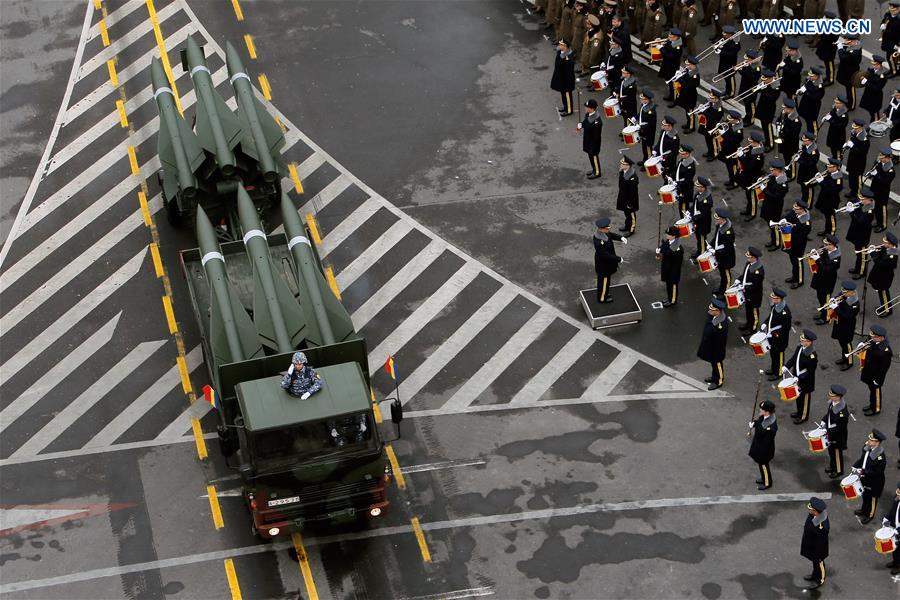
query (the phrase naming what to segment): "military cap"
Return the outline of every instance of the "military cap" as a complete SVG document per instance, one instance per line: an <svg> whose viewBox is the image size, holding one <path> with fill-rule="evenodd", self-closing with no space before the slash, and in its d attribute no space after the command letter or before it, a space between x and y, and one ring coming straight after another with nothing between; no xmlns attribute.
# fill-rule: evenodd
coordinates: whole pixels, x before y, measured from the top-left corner
<svg viewBox="0 0 900 600"><path fill-rule="evenodd" d="M669 226L666 230L667 235L676 236L676 238L679 234L679 230L677 227L673 226Z"/></svg>
<svg viewBox="0 0 900 600"><path fill-rule="evenodd" d="M855 126L859 127L863 127L865 124L865 120L862 118L857 117L852 119L852 124Z"/></svg>
<svg viewBox="0 0 900 600"><path fill-rule="evenodd" d="M747 251L746 254L758 258L760 258L762 255L761 251L757 248L753 246L749 246Z"/></svg>
<svg viewBox="0 0 900 600"><path fill-rule="evenodd" d="M674 27L670 29L669 34L672 35L680 37L684 34L682 32L678 27Z"/></svg>
<svg viewBox="0 0 900 600"><path fill-rule="evenodd" d="M817 341L817 335L812 330L808 329L803 329L801 333L801 339L805 339L809 341Z"/></svg>
<svg viewBox="0 0 900 600"><path fill-rule="evenodd" d="M900 7L900 0L892 0L888 2L889 6L898 7Z"/></svg>
<svg viewBox="0 0 900 600"><path fill-rule="evenodd" d="M597 109L598 108L598 104L597 100L592 98L587 100L584 105L585 107Z"/></svg>
<svg viewBox="0 0 900 600"><path fill-rule="evenodd" d="M759 405L762 410L771 413L775 411L775 404L770 400L763 400Z"/></svg>
<svg viewBox="0 0 900 600"><path fill-rule="evenodd" d="M735 27L731 25L727 25L722 28L723 32L727 34L731 34L735 33Z"/></svg>
<svg viewBox="0 0 900 600"><path fill-rule="evenodd" d="M839 245L839 241L837 237L833 234L829 234L825 236L824 240L830 244L834 246L838 246Z"/></svg>
<svg viewBox="0 0 900 600"><path fill-rule="evenodd" d="M710 180L707 177L703 176L699 176L697 179L697 184L701 185L708 188L712 185Z"/></svg>
<svg viewBox="0 0 900 600"><path fill-rule="evenodd" d="M594 222L595 226L600 229L604 228L608 228L610 225L610 219L607 217L601 217Z"/></svg>
<svg viewBox="0 0 900 600"><path fill-rule="evenodd" d="M801 198L802 199L799 199L794 202L794 206L800 207L801 208L806 209L808 208L808 204Z"/></svg>
<svg viewBox="0 0 900 600"><path fill-rule="evenodd" d="M654 93L648 88L644 88L641 93L641 95L651 100L655 97Z"/></svg>
<svg viewBox="0 0 900 600"><path fill-rule="evenodd" d="M879 430L873 428L871 432L868 436L868 440L877 441L881 442L886 440L886 435Z"/></svg>
<svg viewBox="0 0 900 600"><path fill-rule="evenodd" d="M292 357L292 363L297 364L307 364L307 359L305 353L301 352L295 352Z"/></svg>
<svg viewBox="0 0 900 600"><path fill-rule="evenodd" d="M899 85L894 88L894 93L900 93L900 85Z"/></svg>
<svg viewBox="0 0 900 600"><path fill-rule="evenodd" d="M822 68L815 66L814 66L810 68L810 72L818 76L822 76L823 72Z"/></svg>
<svg viewBox="0 0 900 600"><path fill-rule="evenodd" d="M692 145L688 144L681 144L680 147L680 151L683 152L690 153L694 151L694 149Z"/></svg>
<svg viewBox="0 0 900 600"><path fill-rule="evenodd" d="M782 159L776 158L771 160L770 161L769 163L771 168L778 169L784 169L785 167L785 163Z"/></svg>
<svg viewBox="0 0 900 600"><path fill-rule="evenodd" d="M586 5L587 4L587 0L576 0L576 4Z"/></svg>
<svg viewBox="0 0 900 600"><path fill-rule="evenodd" d="M717 88L714 87L710 89L710 95L712 96L721 97L724 93L723 91Z"/></svg>
<svg viewBox="0 0 900 600"><path fill-rule="evenodd" d="M621 68L622 71L626 71L629 73L634 73L633 69L628 63Z"/></svg>
<svg viewBox="0 0 900 600"><path fill-rule="evenodd" d="M677 122L675 118L669 115L667 115L663 118L663 122L666 124L673 125L673 126L677 124Z"/></svg>
<svg viewBox="0 0 900 600"><path fill-rule="evenodd" d="M713 297L710 306L717 309L722 310L726 308L726 303L722 300L716 297Z"/></svg>
<svg viewBox="0 0 900 600"><path fill-rule="evenodd" d="M847 104L849 102L845 94L839 94L836 97L836 101L837 99L840 103Z"/></svg>
<svg viewBox="0 0 900 600"><path fill-rule="evenodd" d="M722 219L726 219L727 220L730 216L730 214L727 208L721 207L717 207L715 211L716 216Z"/></svg>
<svg viewBox="0 0 900 600"><path fill-rule="evenodd" d="M817 138L816 137L814 133L810 131L805 131L802 135L802 137L807 139L813 141Z"/></svg>
<svg viewBox="0 0 900 600"><path fill-rule="evenodd" d="M872 62L878 63L882 63L886 61L883 55L873 55Z"/></svg>
<svg viewBox="0 0 900 600"><path fill-rule="evenodd" d="M593 26L599 26L600 24L600 20L598 16L593 14L589 14L587 18L589 24Z"/></svg>
<svg viewBox="0 0 900 600"><path fill-rule="evenodd" d="M888 231L885 235L885 239L893 245L896 246L898 245L898 239L896 235L892 232Z"/></svg>
<svg viewBox="0 0 900 600"><path fill-rule="evenodd" d="M695 65L699 64L699 61L695 55L689 55L687 58L687 62L691 64Z"/></svg>
<svg viewBox="0 0 900 600"><path fill-rule="evenodd" d="M605 4L608 6L616 7L618 4L616 0L604 0L604 4Z"/></svg>
<svg viewBox="0 0 900 600"><path fill-rule="evenodd" d="M878 324L875 324L870 327L870 333L878 336L885 337L887 334L886 329L882 326Z"/></svg>
<svg viewBox="0 0 900 600"><path fill-rule="evenodd" d="M839 384L832 384L830 387L830 395L835 396L845 396L847 391L845 387Z"/></svg>
<svg viewBox="0 0 900 600"><path fill-rule="evenodd" d="M811 497L807 507L814 510L819 513L821 513L826 510L826 503L821 499L817 497Z"/></svg>
<svg viewBox="0 0 900 600"><path fill-rule="evenodd" d="M750 139L755 142L762 143L766 140L762 132L754 131L750 133Z"/></svg>
<svg viewBox="0 0 900 600"><path fill-rule="evenodd" d="M795 50L799 48L799 43L797 39L795 38L791 38L787 40L786 45L788 49L793 49Z"/></svg>
<svg viewBox="0 0 900 600"><path fill-rule="evenodd" d="M886 156L891 156L891 149L890 147L885 145L886 146L881 146L878 151L879 151L879 154Z"/></svg>
<svg viewBox="0 0 900 600"><path fill-rule="evenodd" d="M758 49L750 48L745 52L745 56L749 57L750 58L757 58L759 55Z"/></svg>
<svg viewBox="0 0 900 600"><path fill-rule="evenodd" d="M742 118L741 114L737 111L733 109L730 109L726 111L726 112L729 117L733 119L740 119Z"/></svg>
<svg viewBox="0 0 900 600"><path fill-rule="evenodd" d="M778 287L773 287L772 291L770 295L772 295L782 299L786 298L787 295L785 291Z"/></svg>
<svg viewBox="0 0 900 600"><path fill-rule="evenodd" d="M874 194L871 189L867 186L863 186L860 192L859 191L859 196L863 197L864 198L874 198Z"/></svg>
<svg viewBox="0 0 900 600"><path fill-rule="evenodd" d="M843 290L845 290L852 291L857 289L857 285L854 281L850 280L845 280L841 282L841 286Z"/></svg>
<svg viewBox="0 0 900 600"><path fill-rule="evenodd" d="M828 159L828 163L829 165L840 166L842 165L842 161L839 159L833 157L829 157Z"/></svg>
<svg viewBox="0 0 900 600"><path fill-rule="evenodd" d="M624 164L632 165L634 164L634 160L626 154L621 155L621 163L626 163Z"/></svg>
<svg viewBox="0 0 900 600"><path fill-rule="evenodd" d="M569 40L565 38L561 38L558 42L567 46L570 46L570 42Z"/></svg>
<svg viewBox="0 0 900 600"><path fill-rule="evenodd" d="M796 102L793 100L789 98L785 98L783 102L783 106L787 108L796 108Z"/></svg>
<svg viewBox="0 0 900 600"><path fill-rule="evenodd" d="M765 68L762 68L761 73L762 76L767 78L774 77L775 73L771 70L767 68L763 67Z"/></svg>

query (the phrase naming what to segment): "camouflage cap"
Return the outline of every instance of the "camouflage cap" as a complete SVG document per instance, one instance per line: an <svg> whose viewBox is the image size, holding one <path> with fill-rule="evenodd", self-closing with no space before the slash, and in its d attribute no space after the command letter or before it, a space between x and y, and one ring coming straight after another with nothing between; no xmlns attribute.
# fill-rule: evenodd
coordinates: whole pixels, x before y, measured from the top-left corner
<svg viewBox="0 0 900 600"><path fill-rule="evenodd" d="M307 359L305 353L301 352L295 352L292 357L292 363L297 364L307 364Z"/></svg>

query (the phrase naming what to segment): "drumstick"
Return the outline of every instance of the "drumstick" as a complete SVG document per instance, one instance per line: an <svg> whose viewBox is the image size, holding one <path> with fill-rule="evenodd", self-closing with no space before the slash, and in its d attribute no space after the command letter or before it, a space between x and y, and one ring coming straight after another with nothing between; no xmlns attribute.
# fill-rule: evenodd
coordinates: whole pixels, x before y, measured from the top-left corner
<svg viewBox="0 0 900 600"><path fill-rule="evenodd" d="M764 371L760 368L757 382L756 389L751 415L751 422L755 420L756 413L756 409L758 402L762 378ZM747 438L751 437L752 431L752 427L747 433Z"/></svg>

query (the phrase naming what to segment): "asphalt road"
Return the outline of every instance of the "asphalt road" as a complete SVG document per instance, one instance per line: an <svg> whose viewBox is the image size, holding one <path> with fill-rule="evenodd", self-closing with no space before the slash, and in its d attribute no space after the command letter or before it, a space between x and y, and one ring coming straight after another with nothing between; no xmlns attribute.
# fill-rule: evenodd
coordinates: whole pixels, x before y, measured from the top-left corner
<svg viewBox="0 0 900 600"><path fill-rule="evenodd" d="M317 213L345 304L368 341L376 395L384 398L392 389L380 367L386 351L394 354L409 403L402 439L393 443L407 485L391 488L392 510L370 528L306 531L309 572L305 577L282 544L261 544L252 535L231 474L210 443L208 459L198 460L175 362L178 351L157 298L165 292L154 271L125 147L132 144L143 167L156 155L155 119L145 59L158 50L143 0L104 2L111 49L105 50L94 12L64 121L22 230L3 264L0 471L3 517L0 545L1 593L9 598L222 597L310 597L312 586L321 598L604 597L803 598L808 564L798 553L807 496L827 496L833 529L828 583L821 593L830 597L890 597L898 590L872 548L873 525L861 526L789 418L782 403L773 490L757 493L745 436L759 362L731 335L724 393L709 394L700 382L709 369L694 357L711 284L686 263L678 308L652 309L664 293L654 262L656 207L647 200L617 280L629 282L643 308L643 323L595 334L586 329L577 291L592 285L590 234L595 216L614 213L619 120L606 122L602 179L589 183L573 119L558 120L549 81L554 51L519 2L243 2L240 22L228 2L157 2L155 6L184 103L191 86L175 62L187 31L238 44L251 34L258 59L243 55L254 75L265 73L292 141L285 155L301 167L306 200ZM862 417L865 390L856 371L837 372L828 328L811 325L815 294L805 287L789 294L795 333L807 326L818 331L821 360L813 416L823 412L828 384L844 383L859 421L851 424L849 459L854 459L871 426L892 434L900 389L893 366L882 416ZM191 246L191 232L173 229L158 212L155 222L194 390L206 383L176 251ZM19 116L3 81L3 132L33 142L52 121L70 73L59 67L21 70L22 85L42 85L40 123ZM60 40L78 40L86 3L66 3L49 19ZM766 240L763 224L736 222L739 247ZM770 284L787 277L787 258L768 252L764 259ZM38 19L21 4L21 19L4 29L4 43ZM3 169L3 189L19 189L31 173ZM744 195L718 187L713 196L737 211ZM105 59L116 59L124 100L110 85ZM642 66L637 79L662 96L661 80ZM34 55L47 41L37 36L18 43L22 55ZM723 166L701 161L700 172L723 184ZM143 168L152 213L158 188L150 168ZM207 485L218 491L222 527L217 529ZM888 488L896 478L896 446L890 438ZM116 99L123 99L131 129L119 127ZM428 561L414 534L412 518L421 522ZM896 316L882 321L894 340L900 339ZM641 176L642 201L659 184ZM218 72L222 57L210 51L210 71ZM763 396L777 398L771 383L763 384Z"/></svg>

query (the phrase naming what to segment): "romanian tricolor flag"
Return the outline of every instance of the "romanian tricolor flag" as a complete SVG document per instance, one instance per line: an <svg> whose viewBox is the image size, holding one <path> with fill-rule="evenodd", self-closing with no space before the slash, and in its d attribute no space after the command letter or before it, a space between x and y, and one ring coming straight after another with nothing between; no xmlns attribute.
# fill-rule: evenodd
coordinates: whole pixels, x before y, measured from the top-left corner
<svg viewBox="0 0 900 600"><path fill-rule="evenodd" d="M204 385L203 389L204 399L214 408L218 410L220 406L218 397L214 389L209 385Z"/></svg>
<svg viewBox="0 0 900 600"><path fill-rule="evenodd" d="M396 374L394 366L394 361L392 356L389 356L385 364L385 369L388 375L396 382L397 380Z"/></svg>

